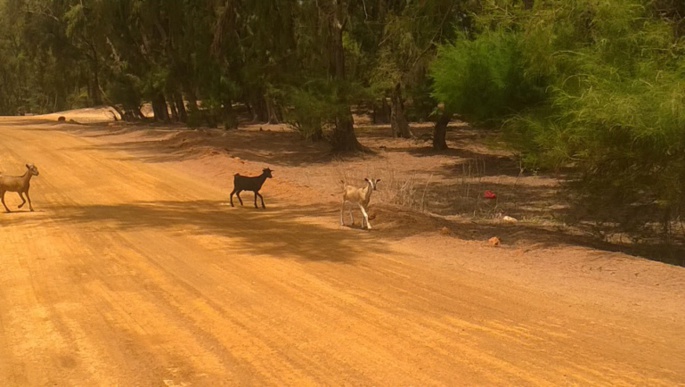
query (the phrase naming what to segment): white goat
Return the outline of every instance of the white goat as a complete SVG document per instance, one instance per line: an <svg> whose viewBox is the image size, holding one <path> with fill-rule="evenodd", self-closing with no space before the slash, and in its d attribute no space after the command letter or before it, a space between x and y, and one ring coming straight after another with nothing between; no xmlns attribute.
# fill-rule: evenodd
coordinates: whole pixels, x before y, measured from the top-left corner
<svg viewBox="0 0 685 387"><path fill-rule="evenodd" d="M32 176L38 176L39 174L38 169L32 164L26 164L27 172L21 176L8 176L0 175L0 199L7 212L11 212L6 205L4 200L5 192L17 192L22 200L22 204L17 207L21 208L25 205L26 201L24 198L23 193L25 193L28 200L30 211L34 211L29 194L30 182Z"/></svg>
<svg viewBox="0 0 685 387"><path fill-rule="evenodd" d="M340 215L341 226L344 226L343 216L346 202L349 202L358 205L363 215L362 224L362 228L370 229L372 228L369 222L368 215L368 207L372 192L376 190L377 183L381 181L380 179L371 179L365 178L367 185L364 187L360 188L348 185L344 185L343 200ZM354 223L353 213L349 208L349 212L352 223ZM344 180L340 182L344 184Z"/></svg>

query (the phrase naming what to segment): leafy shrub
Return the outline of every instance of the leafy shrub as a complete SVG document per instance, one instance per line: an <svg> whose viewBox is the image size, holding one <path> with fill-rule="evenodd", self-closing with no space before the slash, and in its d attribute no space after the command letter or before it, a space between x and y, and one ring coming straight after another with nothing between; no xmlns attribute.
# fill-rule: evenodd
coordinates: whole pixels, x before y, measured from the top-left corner
<svg viewBox="0 0 685 387"><path fill-rule="evenodd" d="M437 99L445 103L446 107L464 116L469 120L478 122L489 121L499 121L527 106L538 104L544 98L544 87L535 79L526 77L520 44L520 36L512 32L497 30L495 31L485 31L474 40L468 40L465 35L461 35L461 39L451 45L441 47L437 58L431 68L431 74L434 80L434 94Z"/></svg>
<svg viewBox="0 0 685 387"><path fill-rule="evenodd" d="M489 11L487 19L480 20L481 31L471 41L462 35L461 40L442 48L432 73L435 82L434 95L459 112L474 120L503 122L504 136L526 163L546 167L571 167L573 171L568 186L571 190L575 212L606 227L636 235L656 232L669 233L673 219L679 219L685 204L685 88L685 42L677 38L675 23L651 12L651 2L636 0L594 1L586 0L561 1L537 1L533 11L524 11L511 5Z"/></svg>
<svg viewBox="0 0 685 387"><path fill-rule="evenodd" d="M340 106L335 103L334 93L331 89L331 85L326 82L311 81L301 87L295 88L291 88L287 94L286 102L288 107L285 113L286 122L306 139L316 141L323 139L324 135L324 129L334 122L337 113Z"/></svg>

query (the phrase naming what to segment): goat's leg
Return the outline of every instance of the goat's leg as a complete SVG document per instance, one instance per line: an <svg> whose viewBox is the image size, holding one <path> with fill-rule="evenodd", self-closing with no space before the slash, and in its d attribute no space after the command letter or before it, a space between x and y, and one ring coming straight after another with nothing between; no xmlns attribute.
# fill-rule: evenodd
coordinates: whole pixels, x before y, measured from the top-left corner
<svg viewBox="0 0 685 387"><path fill-rule="evenodd" d="M364 223L366 223L366 227L367 229L371 229L372 228L369 222L368 215L363 205L359 204L359 207L363 215L362 224L362 228L364 228Z"/></svg>
<svg viewBox="0 0 685 387"><path fill-rule="evenodd" d="M349 208L348 206L348 210L352 225L354 225L354 220L353 213L351 205Z"/></svg>
<svg viewBox="0 0 685 387"><path fill-rule="evenodd" d="M11 212L9 208L6 205L4 200L5 192L7 191L0 191L0 200L8 213Z"/></svg>
<svg viewBox="0 0 685 387"><path fill-rule="evenodd" d="M18 208L22 208L25 205L26 201L21 191L19 191L17 192L20 197L22 201L22 202L19 206L18 204Z"/></svg>
<svg viewBox="0 0 685 387"><path fill-rule="evenodd" d="M255 192L255 206L257 209L257 204L256 199L258 195L261 200L262 208L265 209L265 205L264 203L263 196L256 191Z"/></svg>
<svg viewBox="0 0 685 387"><path fill-rule="evenodd" d="M237 190L236 195L241 205L242 206L243 206L243 202L240 196L240 192L241 192L243 191L238 191Z"/></svg>
<svg viewBox="0 0 685 387"><path fill-rule="evenodd" d="M233 198L233 196L236 192L235 188L230 194L230 203L232 207L234 207Z"/></svg>
<svg viewBox="0 0 685 387"><path fill-rule="evenodd" d="M344 217L345 202L346 202L343 198L343 200L340 212L340 225L343 226L344 226L344 220L343 215Z"/></svg>
<svg viewBox="0 0 685 387"><path fill-rule="evenodd" d="M29 207L30 211L33 212L34 210L32 206L31 200L29 195L29 191L28 190L24 193L26 193L26 198L28 199Z"/></svg>

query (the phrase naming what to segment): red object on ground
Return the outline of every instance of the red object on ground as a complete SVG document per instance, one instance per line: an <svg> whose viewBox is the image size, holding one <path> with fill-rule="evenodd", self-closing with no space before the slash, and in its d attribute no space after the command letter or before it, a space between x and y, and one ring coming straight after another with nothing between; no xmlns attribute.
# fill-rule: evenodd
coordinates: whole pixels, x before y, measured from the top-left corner
<svg viewBox="0 0 685 387"><path fill-rule="evenodd" d="M484 193L484 198L489 199L494 199L496 198L496 194L493 192L489 190L486 190Z"/></svg>

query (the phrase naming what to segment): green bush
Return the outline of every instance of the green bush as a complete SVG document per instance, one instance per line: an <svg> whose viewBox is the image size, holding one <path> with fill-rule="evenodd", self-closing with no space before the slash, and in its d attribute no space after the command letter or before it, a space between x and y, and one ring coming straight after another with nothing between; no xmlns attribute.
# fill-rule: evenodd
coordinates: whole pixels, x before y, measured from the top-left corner
<svg viewBox="0 0 685 387"><path fill-rule="evenodd" d="M334 93L330 91L331 85L326 82L320 82L312 81L298 88L290 88L285 99L288 107L285 110L285 117L287 124L296 130L307 140L317 141L324 138L324 130L334 123L337 111L341 108L334 101Z"/></svg>
<svg viewBox="0 0 685 387"><path fill-rule="evenodd" d="M526 77L520 43L521 36L512 32L498 30L494 31L486 31L473 40L466 39L465 35L461 35L461 39L451 45L441 47L437 58L431 68L431 75L434 80L434 96L440 101L445 103L448 108L462 115L471 121L482 122L497 122L527 106L538 104L544 97L544 86L538 79Z"/></svg>
<svg viewBox="0 0 685 387"><path fill-rule="evenodd" d="M662 18L650 8L651 2L636 0L594 1L578 0L563 2L549 0L536 2L532 11L525 11L511 5L488 11L488 18L479 24L482 28L471 41L462 36L460 41L442 48L433 68L434 95L470 119L503 122L503 135L526 163L549 168L570 167L573 172L569 181L574 207L572 211L603 226L637 235L656 231L668 233L673 220L681 217L685 201L685 42L676 36L674 22Z"/></svg>

